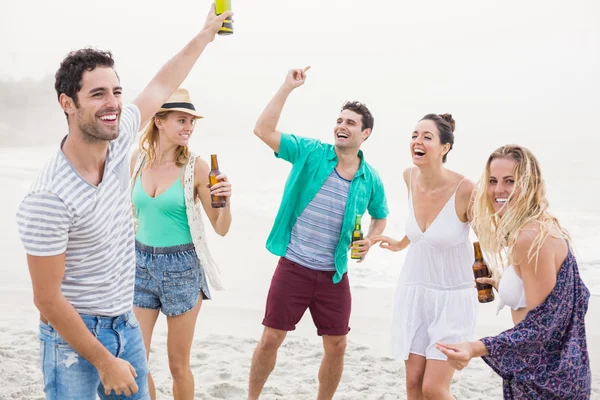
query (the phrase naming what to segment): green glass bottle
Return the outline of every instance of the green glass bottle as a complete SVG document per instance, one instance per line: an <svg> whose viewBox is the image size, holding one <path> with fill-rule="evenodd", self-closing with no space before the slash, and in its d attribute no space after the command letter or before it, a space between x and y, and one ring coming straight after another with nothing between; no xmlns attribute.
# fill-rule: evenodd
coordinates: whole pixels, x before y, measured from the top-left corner
<svg viewBox="0 0 600 400"><path fill-rule="evenodd" d="M215 4L216 14L219 15L227 11L232 11L231 4L231 0L215 0ZM233 24L231 19L226 19L221 27L218 32L219 35L229 35L233 34Z"/></svg>
<svg viewBox="0 0 600 400"><path fill-rule="evenodd" d="M362 216L358 215L356 217L354 231L353 229L352 236L352 243L363 239L363 234L361 228L361 217ZM351 251L351 259L361 259L360 255L358 255L358 249L352 248Z"/></svg>

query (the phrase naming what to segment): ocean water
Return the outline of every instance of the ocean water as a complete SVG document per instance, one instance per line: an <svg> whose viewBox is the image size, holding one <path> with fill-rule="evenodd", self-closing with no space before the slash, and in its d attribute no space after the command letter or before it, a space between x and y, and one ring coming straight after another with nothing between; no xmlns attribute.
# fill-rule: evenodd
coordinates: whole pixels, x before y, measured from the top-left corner
<svg viewBox="0 0 600 400"><path fill-rule="evenodd" d="M246 236L258 251L264 251L265 237L258 237L252 234L258 223L265 232L271 227L278 208L286 178L290 168L289 164L278 159L255 138L248 138L240 145L219 153L220 169L228 175L234 189L234 213L249 213L255 216L253 225L247 226L234 222L232 229L249 232ZM600 211L600 206L594 199L591 191L573 189L573 181L558 176L554 177L551 167L547 177L549 197L554 212L572 236L582 276L593 295L600 296ZM42 166L57 151L57 146L48 146L9 148L0 149L0 182L11 189L9 207L15 208ZM404 261L405 252L395 253L374 247L362 264L351 260L349 268L352 285L357 288L389 288L395 286ZM407 213L407 195L405 185L401 178L403 169L411 164L397 165L392 155L388 158L371 156L371 161L378 169L385 183L390 213L385 234L398 239L403 236ZM13 230L6 230L4 234L17 241L15 221L8 221ZM590 174L589 178L578 176L577 181L594 180L592 169L580 169ZM195 144L196 148L218 147L209 140L204 140L202 146ZM477 179L479 170L462 171L473 179ZM369 217L365 216L363 222L364 230L368 229ZM206 159L210 152L197 152ZM377 149L369 148L372 155ZM595 190L591 185L589 190Z"/></svg>

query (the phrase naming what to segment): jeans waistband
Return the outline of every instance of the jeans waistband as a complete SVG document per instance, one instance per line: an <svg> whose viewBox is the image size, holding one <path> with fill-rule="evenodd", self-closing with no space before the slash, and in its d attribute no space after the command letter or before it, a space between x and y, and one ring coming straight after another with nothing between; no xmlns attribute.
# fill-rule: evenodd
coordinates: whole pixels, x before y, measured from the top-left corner
<svg viewBox="0 0 600 400"><path fill-rule="evenodd" d="M182 252L187 251L194 250L195 248L193 243L184 244L180 245L164 247L157 247L145 245L141 243L136 240L135 243L136 249L152 254L169 254Z"/></svg>
<svg viewBox="0 0 600 400"><path fill-rule="evenodd" d="M133 311L130 311L126 313L119 316L113 317L92 315L80 314L80 316L87 327L92 330L98 328L110 328L115 329L119 325L126 322L131 321L137 320ZM40 322L40 327L46 325L41 320ZM50 324L46 324L51 328L54 329Z"/></svg>

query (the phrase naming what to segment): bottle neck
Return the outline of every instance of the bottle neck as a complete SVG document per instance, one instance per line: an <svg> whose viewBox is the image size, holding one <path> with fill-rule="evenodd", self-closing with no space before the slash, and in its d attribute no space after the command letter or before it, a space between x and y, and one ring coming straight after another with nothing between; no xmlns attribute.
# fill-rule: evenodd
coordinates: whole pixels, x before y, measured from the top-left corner
<svg viewBox="0 0 600 400"><path fill-rule="evenodd" d="M355 230L360 230L361 228L361 221L360 217L357 217L355 221Z"/></svg>
<svg viewBox="0 0 600 400"><path fill-rule="evenodd" d="M211 168L212 170L216 170L218 169L218 165L217 156L218 155L214 154L212 155L211 156Z"/></svg>
<svg viewBox="0 0 600 400"><path fill-rule="evenodd" d="M480 244L479 242L475 242L474 245L475 262L476 261L483 261L483 258L481 249Z"/></svg>

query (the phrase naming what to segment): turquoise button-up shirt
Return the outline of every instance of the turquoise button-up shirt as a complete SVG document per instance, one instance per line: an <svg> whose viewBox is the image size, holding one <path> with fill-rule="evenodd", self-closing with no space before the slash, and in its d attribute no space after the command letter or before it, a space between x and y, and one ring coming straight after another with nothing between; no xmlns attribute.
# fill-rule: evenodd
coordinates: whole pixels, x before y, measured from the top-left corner
<svg viewBox="0 0 600 400"><path fill-rule="evenodd" d="M290 239L292 229L298 217L313 199L338 163L337 156L333 145L324 143L318 140L282 133L279 151L276 156L293 164L285 186L281 203L271 232L267 240L266 246L269 251L278 256L285 257ZM339 283L347 269L349 247L351 243L351 235L354 228L355 216L364 214L368 210L370 216L374 219L384 219L389 213L383 184L377 172L364 159L362 150L358 154L361 160L360 166L353 179L350 186L340 237L335 253L335 260L336 272L333 277L333 283Z"/></svg>

